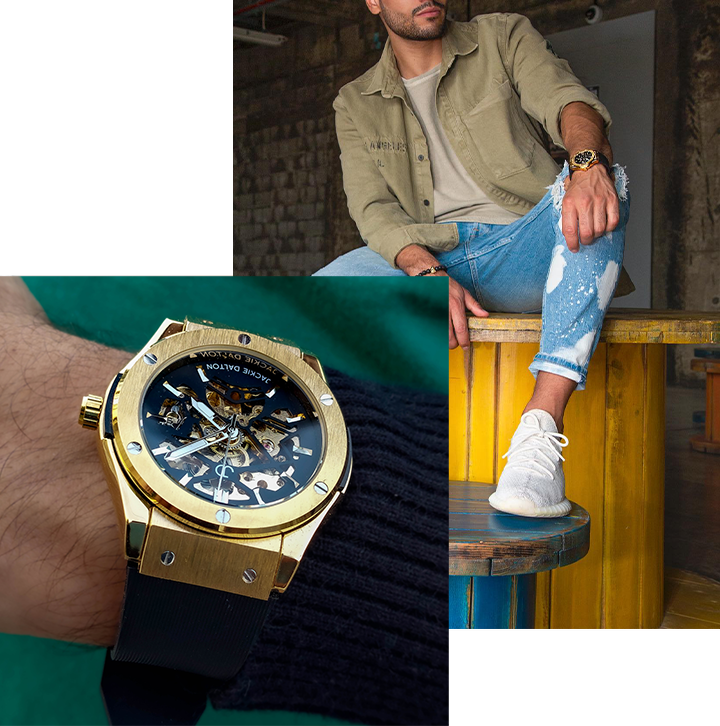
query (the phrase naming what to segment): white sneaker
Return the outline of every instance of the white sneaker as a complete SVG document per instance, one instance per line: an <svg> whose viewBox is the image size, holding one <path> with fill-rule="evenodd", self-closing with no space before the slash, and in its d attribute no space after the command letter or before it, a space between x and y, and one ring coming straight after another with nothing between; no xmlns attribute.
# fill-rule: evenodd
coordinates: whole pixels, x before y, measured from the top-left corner
<svg viewBox="0 0 720 726"><path fill-rule="evenodd" d="M569 513L572 504L565 498L565 483L562 465L563 457L560 451L569 443L567 438L558 432L554 419L547 411L534 409L522 415L520 423L512 438L510 448L502 457L508 460L500 477L496 491L489 497L489 502L494 508L504 512L531 517L559 517Z"/></svg>

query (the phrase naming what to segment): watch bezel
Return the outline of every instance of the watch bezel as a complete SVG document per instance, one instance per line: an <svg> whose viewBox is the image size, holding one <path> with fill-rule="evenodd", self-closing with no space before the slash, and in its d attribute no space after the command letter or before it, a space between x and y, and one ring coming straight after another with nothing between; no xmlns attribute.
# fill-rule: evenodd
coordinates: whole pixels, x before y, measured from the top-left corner
<svg viewBox="0 0 720 726"><path fill-rule="evenodd" d="M105 403L112 407L111 414L114 449L131 483L141 495L171 517L187 525L213 533L240 537L267 536L292 530L309 520L330 503L342 483L348 457L348 437L343 415L332 392L322 377L303 360L298 350L249 332L231 329L203 328L176 333L145 347L124 370L112 401ZM208 349L235 351L266 360L290 377L308 398L317 413L322 432L322 451L319 464L309 482L300 492L285 500L262 507L227 508L220 504L204 500L185 490L165 471L159 466L145 444L142 426L142 407L146 392L154 378L169 365L194 352ZM230 514L230 521L222 525L214 518L219 509L226 509ZM141 442L144 446L139 454L130 454L126 448L130 442ZM319 401L323 393L332 396L333 403L327 407ZM328 492L318 493L313 486L318 482L325 482ZM152 364L145 363L145 356L151 352L158 360ZM250 343L241 344L238 339L246 334Z"/></svg>

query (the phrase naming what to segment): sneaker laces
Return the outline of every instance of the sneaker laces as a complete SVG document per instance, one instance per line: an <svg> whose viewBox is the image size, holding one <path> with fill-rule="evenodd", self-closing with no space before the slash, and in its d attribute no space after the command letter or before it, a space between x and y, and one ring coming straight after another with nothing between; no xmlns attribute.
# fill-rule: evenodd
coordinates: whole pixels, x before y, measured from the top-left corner
<svg viewBox="0 0 720 726"><path fill-rule="evenodd" d="M521 423L534 429L530 434L509 448L502 458L508 458L506 469L513 468L530 470L552 480L555 474L556 465L560 460L565 461L560 451L570 443L563 434L547 431L541 428L539 420L535 414L528 413L521 416Z"/></svg>

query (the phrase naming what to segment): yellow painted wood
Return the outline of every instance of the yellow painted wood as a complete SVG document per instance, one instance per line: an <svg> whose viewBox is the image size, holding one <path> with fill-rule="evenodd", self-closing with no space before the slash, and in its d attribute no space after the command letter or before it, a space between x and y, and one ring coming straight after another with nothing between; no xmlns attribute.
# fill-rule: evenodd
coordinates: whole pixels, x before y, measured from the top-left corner
<svg viewBox="0 0 720 726"><path fill-rule="evenodd" d="M641 551L641 628L658 628L663 621L664 543L664 492L665 458L664 454L665 410L666 346L654 344L646 346L646 366L643 457L644 517L643 545Z"/></svg>
<svg viewBox="0 0 720 726"><path fill-rule="evenodd" d="M570 440L565 468L568 497L585 507L591 514L591 552L577 564L537 575L536 628L610 627L614 628L659 627L663 613L663 542L665 343L682 340L703 343L720 340L720 315L672 312L610 310L601 340L591 362L586 391L573 393L565 418L565 432ZM541 317L493 314L490 318L470 322L476 333L482 327L490 342L475 342L466 380L466 364L460 351L451 354L451 379L450 466L451 478L496 483L506 461L500 457L507 451L511 437L533 389L535 381L527 369L536 351L539 338Z"/></svg>
<svg viewBox="0 0 720 726"><path fill-rule="evenodd" d="M496 478L491 482L495 484L506 462L502 457L509 447L511 438L517 427L523 410L531 397L535 383L535 379L528 369L538 348L536 344L500 344L498 357L499 367L497 378L498 392L496 396L496 415L495 470Z"/></svg>
<svg viewBox="0 0 720 726"><path fill-rule="evenodd" d="M471 384L470 393L470 423L468 465L469 480L490 483L497 481L494 465L497 384L496 386L498 344L481 343L472 346Z"/></svg>
<svg viewBox="0 0 720 726"><path fill-rule="evenodd" d="M468 443L469 436L468 431L468 386L466 371L464 351L460 348L450 351L449 360L449 476L450 480L467 481Z"/></svg>
<svg viewBox="0 0 720 726"><path fill-rule="evenodd" d="M599 341L611 343L655 343L678 344L720 343L720 314L700 311L649 310L645 309L611 308L606 315ZM539 342L541 330L541 314L524 315L501 313L494 313L486 318L469 318L470 340L476 342L492 341L499 342Z"/></svg>
<svg viewBox="0 0 720 726"><path fill-rule="evenodd" d="M571 501L580 503L591 514L590 549L586 556L572 565L551 571L551 628L599 628L601 624L601 607L603 568L603 541L604 491L606 367L607 345L600 343L597 348L589 366L586 390L574 392L564 416L564 431L569 440L569 446L564 449L565 462L566 494Z"/></svg>
<svg viewBox="0 0 720 726"><path fill-rule="evenodd" d="M644 540L644 484L643 480L644 404L646 361L646 346L636 345L608 344L607 351L605 481L604 541L604 585L601 625L607 628L636 628L641 626L640 607L640 561Z"/></svg>

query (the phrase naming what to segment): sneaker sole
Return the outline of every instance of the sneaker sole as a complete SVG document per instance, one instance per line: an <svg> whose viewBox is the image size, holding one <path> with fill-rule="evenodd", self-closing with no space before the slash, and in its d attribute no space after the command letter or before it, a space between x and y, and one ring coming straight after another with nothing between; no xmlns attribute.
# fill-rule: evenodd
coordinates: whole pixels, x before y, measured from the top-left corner
<svg viewBox="0 0 720 726"><path fill-rule="evenodd" d="M489 498L488 501L492 507L500 511L521 516L543 518L549 518L565 516L571 510L572 506L569 500L565 499L558 504L537 508L531 500L522 498L514 497L498 500L494 492Z"/></svg>

